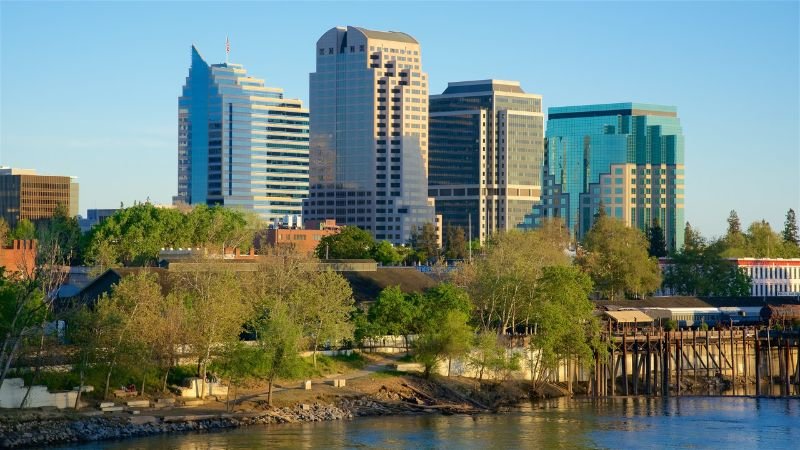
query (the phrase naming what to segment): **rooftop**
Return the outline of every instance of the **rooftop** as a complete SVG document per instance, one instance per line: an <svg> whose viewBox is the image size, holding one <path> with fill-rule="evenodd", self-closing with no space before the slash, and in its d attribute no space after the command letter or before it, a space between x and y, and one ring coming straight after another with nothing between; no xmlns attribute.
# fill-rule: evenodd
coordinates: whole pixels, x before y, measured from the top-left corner
<svg viewBox="0 0 800 450"><path fill-rule="evenodd" d="M414 38L406 33L394 31L380 31L372 30L360 27L347 27L350 28L356 29L370 39L374 39L409 43L416 44L420 43Z"/></svg>

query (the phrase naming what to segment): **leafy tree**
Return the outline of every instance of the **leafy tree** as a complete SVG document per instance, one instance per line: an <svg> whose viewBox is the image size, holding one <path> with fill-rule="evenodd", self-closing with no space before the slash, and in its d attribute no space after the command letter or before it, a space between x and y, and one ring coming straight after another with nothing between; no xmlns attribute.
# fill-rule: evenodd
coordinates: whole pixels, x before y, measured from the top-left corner
<svg viewBox="0 0 800 450"><path fill-rule="evenodd" d="M428 262L436 260L438 258L440 249L438 235L436 228L433 223L425 223L421 228L415 231L412 235L412 247L418 252L420 261Z"/></svg>
<svg viewBox="0 0 800 450"><path fill-rule="evenodd" d="M705 242L701 235L699 231L694 229L689 222L686 222L684 233L684 245L682 250L690 251L699 249L705 246Z"/></svg>
<svg viewBox="0 0 800 450"><path fill-rule="evenodd" d="M402 261L402 258L400 254L390 242L383 240L375 245L371 252L372 258L384 265L395 265Z"/></svg>
<svg viewBox="0 0 800 450"><path fill-rule="evenodd" d="M36 239L36 229L34 225L29 219L23 219L18 221L16 226L13 231L11 239L18 240L31 240Z"/></svg>
<svg viewBox="0 0 800 450"><path fill-rule="evenodd" d="M548 373L557 369L560 362L567 358L576 358L585 362L590 362L595 351L600 351L600 325L594 314L594 305L588 298L593 289L591 279L574 266L554 266L544 268L536 294L536 312L534 316L534 333L530 341L527 363L531 373L531 379L535 389L545 381Z"/></svg>
<svg viewBox="0 0 800 450"><path fill-rule="evenodd" d="M10 278L5 275L4 268L0 267L0 337L2 337L2 347L0 347L0 386L5 379L12 364L17 358L22 347L26 341L35 335L41 324L48 317L49 309L49 300L45 295L37 278L18 277Z"/></svg>
<svg viewBox="0 0 800 450"><path fill-rule="evenodd" d="M787 213L783 231L782 234L783 240L788 243L794 244L796 246L800 245L800 237L798 234L798 227L797 222L796 215L794 210L790 208Z"/></svg>
<svg viewBox="0 0 800 450"><path fill-rule="evenodd" d="M390 286L382 290L373 305L369 308L368 315L368 319L372 326L371 331L377 335L404 335L407 347L408 343L408 335L412 333L419 313L420 312L413 298L403 293L399 286Z"/></svg>
<svg viewBox="0 0 800 450"><path fill-rule="evenodd" d="M515 230L496 234L487 244L485 256L470 263L462 264L456 274L454 280L457 285L465 287L473 301L478 323L484 331L493 330L497 333L502 333L522 327L530 326L530 320L534 311L534 293L544 267L556 265L568 265L570 261L567 251L569 240L567 229L561 220L553 219L545 222L540 228L530 231Z"/></svg>
<svg viewBox="0 0 800 450"><path fill-rule="evenodd" d="M749 296L751 291L751 279L733 263L723 258L724 246L724 241L720 241L707 245L702 237L697 233L694 245L685 245L683 249L672 257L670 265L665 269L663 285L679 295L719 296Z"/></svg>
<svg viewBox="0 0 800 450"><path fill-rule="evenodd" d="M648 230L647 236L649 244L648 254L652 257L663 257L667 256L666 243L663 229L657 218Z"/></svg>
<svg viewBox="0 0 800 450"><path fill-rule="evenodd" d="M49 255L53 256L58 260L70 265L77 264L80 260L80 247L82 235L77 219L69 216L67 208L63 204L59 204L54 212L54 214L49 220L41 222L38 232L40 254Z"/></svg>
<svg viewBox="0 0 800 450"><path fill-rule="evenodd" d="M313 363L316 368L316 355L320 344L327 342L335 343L353 338L353 325L349 320L352 313L354 302L350 285L340 274L328 269L326 271L314 273L309 283L304 286L300 286L292 299L303 311L303 329L310 340L313 353Z"/></svg>
<svg viewBox="0 0 800 450"><path fill-rule="evenodd" d="M469 351L473 334L472 328L468 325L469 315L459 310L448 310L444 315L443 320L435 324L430 322L423 328L414 344L416 352L415 358L423 364L425 378L429 377L440 361L448 359L448 377L450 373L451 359L466 355Z"/></svg>
<svg viewBox="0 0 800 450"><path fill-rule="evenodd" d="M9 237L11 234L11 230L7 222L0 216L0 245L6 246L10 238Z"/></svg>
<svg viewBox="0 0 800 450"><path fill-rule="evenodd" d="M232 342L237 340L253 309L244 295L242 287L234 273L215 269L212 264L198 266L191 270L177 274L178 294L186 299L188 311L187 316L187 341L198 355L198 374L203 384L201 392L205 391L205 382L208 365L211 361L212 350L215 346Z"/></svg>
<svg viewBox="0 0 800 450"><path fill-rule="evenodd" d="M315 252L317 257L322 259L327 257L333 259L364 259L371 258L373 249L375 246L375 241L370 233L355 226L346 226L341 228L339 233L323 237L317 247Z"/></svg>
<svg viewBox="0 0 800 450"><path fill-rule="evenodd" d="M467 256L467 245L465 233L463 227L454 227L449 224L446 227L446 237L445 241L446 245L445 254L448 259L465 259Z"/></svg>
<svg viewBox="0 0 800 450"><path fill-rule="evenodd" d="M607 217L607 213L606 208L602 200L601 200L598 206L597 210L594 214L592 224L596 223L601 219L603 219Z"/></svg>
<svg viewBox="0 0 800 450"><path fill-rule="evenodd" d="M504 378L509 375L512 371L519 370L521 366L519 354L508 351L506 347L502 341L502 337L493 332L485 332L478 334L475 338L475 343L472 351L467 360L468 367L478 372L478 379L482 381L485 374L494 375L495 378Z"/></svg>
<svg viewBox="0 0 800 450"><path fill-rule="evenodd" d="M292 318L290 313L284 304L276 304L275 308L270 311L268 317L258 322L258 353L256 357L256 372L268 382L268 404L272 406L273 385L276 379L282 377L290 377L297 373L300 360L299 355L300 344L302 333L299 325Z"/></svg>
<svg viewBox="0 0 800 450"><path fill-rule="evenodd" d="M648 246L645 237L639 230L627 227L623 222L613 218L606 217L598 219L584 238L583 249L578 253L577 262L592 279L599 294L612 300L623 294L639 296L656 290L661 283L661 273L656 258L649 257L647 251Z"/></svg>
<svg viewBox="0 0 800 450"><path fill-rule="evenodd" d="M728 235L734 235L742 232L741 229L741 223L737 213L735 210L731 210L729 216L727 220L728 225L727 232Z"/></svg>
<svg viewBox="0 0 800 450"><path fill-rule="evenodd" d="M226 396L226 411L234 411L238 398L237 394L238 388L245 380L260 376L260 360L263 356L260 352L258 347L247 345L240 341L228 343L221 356L212 363L211 368L214 372L229 381L230 388ZM233 390L233 405L230 405L230 399L231 390Z"/></svg>

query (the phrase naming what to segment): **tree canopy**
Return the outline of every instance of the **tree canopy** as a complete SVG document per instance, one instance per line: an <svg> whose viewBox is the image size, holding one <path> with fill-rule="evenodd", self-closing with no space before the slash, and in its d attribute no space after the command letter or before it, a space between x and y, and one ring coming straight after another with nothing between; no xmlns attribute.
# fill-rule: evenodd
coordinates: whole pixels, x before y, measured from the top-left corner
<svg viewBox="0 0 800 450"><path fill-rule="evenodd" d="M638 297L655 291L661 285L661 275L657 259L648 255L648 243L643 233L636 229L628 227L621 221L607 217L599 217L585 237L582 247L577 256L578 263L592 279L596 290L601 296L613 300L622 295Z"/></svg>

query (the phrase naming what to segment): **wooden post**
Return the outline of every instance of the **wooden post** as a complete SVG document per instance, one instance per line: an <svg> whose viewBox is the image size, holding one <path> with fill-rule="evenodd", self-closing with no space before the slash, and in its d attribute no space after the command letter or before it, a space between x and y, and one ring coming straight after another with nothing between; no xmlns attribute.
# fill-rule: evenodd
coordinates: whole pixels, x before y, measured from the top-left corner
<svg viewBox="0 0 800 450"><path fill-rule="evenodd" d="M790 388L789 372L790 362L790 356L789 341L787 337L784 337L783 342L783 347L784 365L783 363L784 371L783 380L785 396L791 395Z"/></svg>
<svg viewBox="0 0 800 450"><path fill-rule="evenodd" d="M672 359L671 350L671 335L675 332L669 332L665 334L664 341L665 346L664 357L664 368L662 372L663 382L662 389L665 397L669 397L669 390L671 370L671 357Z"/></svg>
<svg viewBox="0 0 800 450"><path fill-rule="evenodd" d="M639 345L637 335L637 330L635 327L634 331L632 363L633 373L633 392L635 396L639 394L638 386L639 372L640 374L639 365Z"/></svg>
<svg viewBox="0 0 800 450"><path fill-rule="evenodd" d="M706 372L705 376L708 377L711 375L709 373L711 369L710 364L710 345L709 332L707 329L705 332L704 330L705 336L705 341L706 363Z"/></svg>
<svg viewBox="0 0 800 450"><path fill-rule="evenodd" d="M652 355L651 350L651 338L652 330L648 330L646 338L646 350L645 373L646 381L645 388L647 396L652 395L651 372L651 359Z"/></svg>
<svg viewBox="0 0 800 450"><path fill-rule="evenodd" d="M731 321L731 327L729 328L730 338L730 347L731 351L730 355L732 368L732 382L733 394L736 395L736 382L738 365L738 361L736 356L734 335L734 331L732 325L732 318Z"/></svg>
<svg viewBox="0 0 800 450"><path fill-rule="evenodd" d="M625 396L629 396L628 388L627 365L627 348L626 333L623 329L622 340L622 362L621 366L622 370L623 388L623 392Z"/></svg>
<svg viewBox="0 0 800 450"><path fill-rule="evenodd" d="M755 368L756 390L756 396L761 396L761 368L760 361L761 357L760 346L760 339L757 333L755 336Z"/></svg>
<svg viewBox="0 0 800 450"><path fill-rule="evenodd" d="M745 390L745 394L747 394L747 390L749 371L748 364L749 366L748 349L747 340L748 328L744 328L742 333L743 355L744 382Z"/></svg>
<svg viewBox="0 0 800 450"><path fill-rule="evenodd" d="M683 360L683 331L679 331L680 335L678 340L675 341L676 349L675 353L676 359L675 365L676 377L676 392L679 397L682 393L682 382Z"/></svg>

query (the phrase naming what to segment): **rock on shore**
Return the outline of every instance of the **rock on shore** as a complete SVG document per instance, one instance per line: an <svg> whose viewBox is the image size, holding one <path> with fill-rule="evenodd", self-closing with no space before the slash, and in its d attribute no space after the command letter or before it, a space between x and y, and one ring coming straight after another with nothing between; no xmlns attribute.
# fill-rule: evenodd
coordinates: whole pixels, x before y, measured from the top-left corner
<svg viewBox="0 0 800 450"><path fill-rule="evenodd" d="M148 416L102 416L65 418L29 418L25 420L5 420L0 423L0 448L13 448L118 439L167 433L195 431L206 431L261 424L269 424L295 422L314 422L347 419L353 417L352 411L331 404L327 405L314 403L274 409L268 411L243 415L225 414L220 415L168 416L164 417Z"/></svg>

